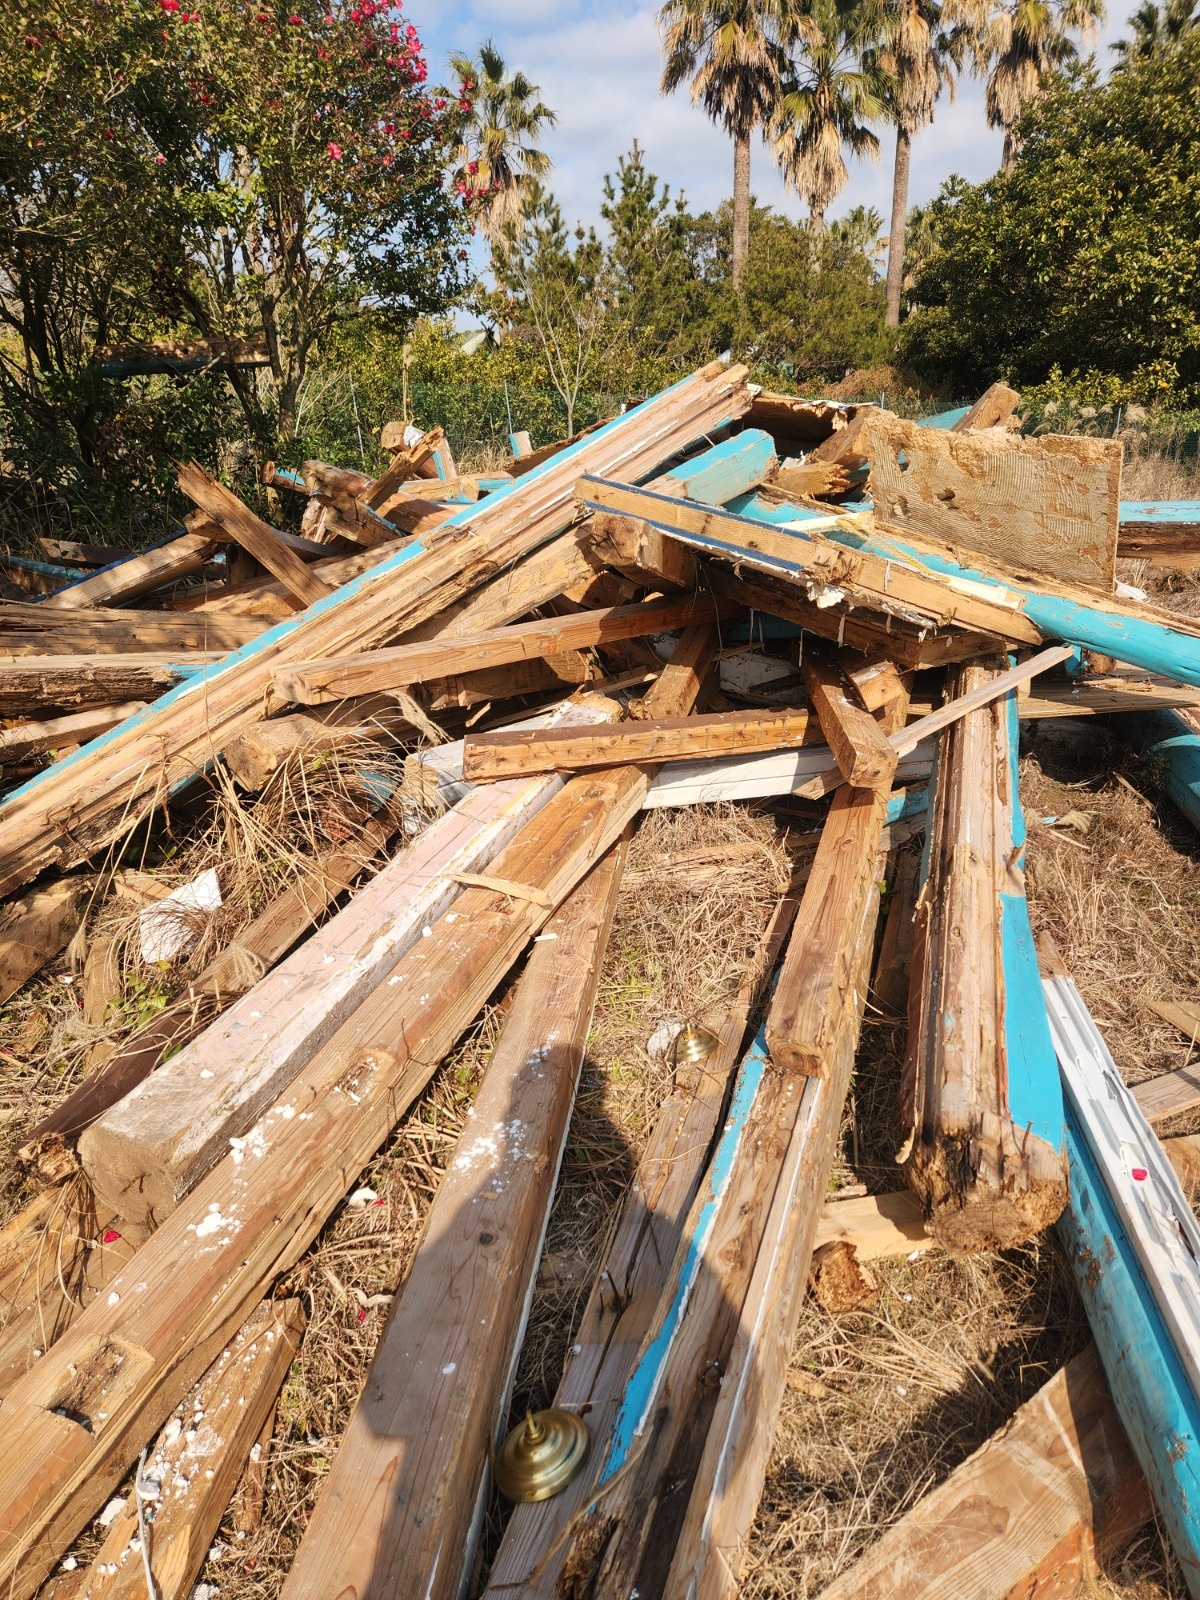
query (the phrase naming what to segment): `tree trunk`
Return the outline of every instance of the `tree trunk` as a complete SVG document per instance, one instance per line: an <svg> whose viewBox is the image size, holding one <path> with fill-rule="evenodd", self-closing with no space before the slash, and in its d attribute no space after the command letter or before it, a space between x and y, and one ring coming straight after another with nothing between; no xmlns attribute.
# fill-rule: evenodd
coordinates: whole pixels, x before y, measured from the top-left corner
<svg viewBox="0 0 1200 1600"><path fill-rule="evenodd" d="M907 204L911 158L911 134L898 124L897 131L886 287L886 324L892 328L898 327L904 264Z"/></svg>
<svg viewBox="0 0 1200 1600"><path fill-rule="evenodd" d="M732 276L735 286L740 282L748 253L750 220L750 136L746 135L735 138L732 245Z"/></svg>
<svg viewBox="0 0 1200 1600"><path fill-rule="evenodd" d="M1002 170L1006 173L1011 172L1015 163L1018 146L1018 139L1015 125L1006 126L1005 130L1002 159Z"/></svg>
<svg viewBox="0 0 1200 1600"><path fill-rule="evenodd" d="M819 208L813 203L810 207L810 224L812 233L818 239L823 235L825 228L825 207L823 203Z"/></svg>

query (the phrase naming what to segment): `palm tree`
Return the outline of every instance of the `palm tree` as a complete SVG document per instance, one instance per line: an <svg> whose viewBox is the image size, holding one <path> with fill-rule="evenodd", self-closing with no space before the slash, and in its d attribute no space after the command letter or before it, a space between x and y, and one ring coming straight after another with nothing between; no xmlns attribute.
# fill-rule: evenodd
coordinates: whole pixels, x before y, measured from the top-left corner
<svg viewBox="0 0 1200 1600"><path fill-rule="evenodd" d="M944 0L947 17L971 28L976 75L987 73L985 104L988 124L1004 131L1003 169L1011 169L1020 145L1019 124L1026 107L1039 95L1044 76L1074 60L1078 53L1072 33L1087 37L1105 14L1104 0L998 0Z"/></svg>
<svg viewBox="0 0 1200 1600"><path fill-rule="evenodd" d="M494 244L506 227L519 220L529 184L546 176L551 166L550 157L536 146L544 128L555 126L557 116L539 97L541 90L520 72L507 76L504 59L490 40L482 46L476 60L457 52L450 55L450 64L459 80L458 97L464 108L469 107L469 120L463 140L454 153L456 186L475 207L485 234Z"/></svg>
<svg viewBox="0 0 1200 1600"><path fill-rule="evenodd" d="M660 91L668 95L690 78L691 99L734 140L732 274L735 284L740 279L748 252L750 209L750 140L755 129L767 127L775 113L789 46L796 34L794 0L666 0L658 14L665 55Z"/></svg>
<svg viewBox="0 0 1200 1600"><path fill-rule="evenodd" d="M1161 7L1152 0L1145 1L1128 19L1133 33L1132 39L1117 41L1109 47L1119 57L1114 71L1125 70L1140 60L1160 57L1168 52L1190 32L1200 27L1200 14L1197 10L1197 0L1169 0Z"/></svg>
<svg viewBox="0 0 1200 1600"><path fill-rule="evenodd" d="M846 184L848 174L842 147L877 160L880 141L869 125L887 117L887 81L875 54L881 23L880 13L870 4L846 5L843 0L810 0L805 9L805 38L782 91L770 130L774 148L786 183L809 203L814 234L823 231L826 208Z"/></svg>
<svg viewBox="0 0 1200 1600"><path fill-rule="evenodd" d="M896 128L896 144L886 286L886 319L888 327L898 327L903 272L912 140L917 131L933 120L936 101L946 87L953 95L954 81L952 68L960 64L965 40L963 27L947 31L942 25L942 7L938 0L888 0L884 40L877 62L889 79L888 105Z"/></svg>

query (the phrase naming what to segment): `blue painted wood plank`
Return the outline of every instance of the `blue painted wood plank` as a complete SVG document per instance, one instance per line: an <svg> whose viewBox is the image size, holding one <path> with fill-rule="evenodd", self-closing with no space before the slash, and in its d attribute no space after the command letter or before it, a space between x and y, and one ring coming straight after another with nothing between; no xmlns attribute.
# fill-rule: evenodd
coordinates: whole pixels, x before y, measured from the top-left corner
<svg viewBox="0 0 1200 1600"><path fill-rule="evenodd" d="M0 567L29 572L58 581L61 587L67 587L87 576L91 576L96 569L90 569L82 574L78 568L70 568L6 552L0 552ZM41 595L29 597L40 599Z"/></svg>
<svg viewBox="0 0 1200 1600"><path fill-rule="evenodd" d="M1180 501L1121 501L1119 507L1119 521L1122 526L1151 526L1184 523L1200 525L1200 500Z"/></svg>
<svg viewBox="0 0 1200 1600"><path fill-rule="evenodd" d="M919 426L950 430L958 422L967 416L972 407L962 406L941 413L919 419Z"/></svg>
<svg viewBox="0 0 1200 1600"><path fill-rule="evenodd" d="M774 442L770 435L758 429L747 429L671 470L669 476L679 488L677 492L686 498L710 505L724 505L760 485L776 460Z"/></svg>
<svg viewBox="0 0 1200 1600"><path fill-rule="evenodd" d="M1070 1172L1070 1200L1056 1227L1077 1283L1117 1410L1148 1481L1194 1600L1200 1600L1200 1406L1176 1355L1146 1278L1117 1216L1074 1113L1068 1107L1066 1141Z"/></svg>
<svg viewBox="0 0 1200 1600"><path fill-rule="evenodd" d="M1200 735L1172 709L1116 715L1108 719L1115 730L1145 756L1157 758L1165 763L1165 788L1170 799L1195 827L1200 831Z"/></svg>

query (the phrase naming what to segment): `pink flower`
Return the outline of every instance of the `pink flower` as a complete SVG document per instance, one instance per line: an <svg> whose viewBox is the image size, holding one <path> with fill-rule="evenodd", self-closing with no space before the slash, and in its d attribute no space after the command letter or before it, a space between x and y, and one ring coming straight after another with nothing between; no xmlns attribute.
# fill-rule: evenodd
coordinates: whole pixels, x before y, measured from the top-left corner
<svg viewBox="0 0 1200 1600"><path fill-rule="evenodd" d="M461 248L457 251L458 259L464 261L468 259L468 250Z"/></svg>
<svg viewBox="0 0 1200 1600"><path fill-rule="evenodd" d="M401 131L400 137L406 140L410 138L410 130L405 129Z"/></svg>
<svg viewBox="0 0 1200 1600"><path fill-rule="evenodd" d="M392 158L390 155L384 155L381 159L381 164L386 167L391 165Z"/></svg>
<svg viewBox="0 0 1200 1600"><path fill-rule="evenodd" d="M415 40L417 37L417 28L411 23L406 26L405 31L406 37L411 40Z"/></svg>
<svg viewBox="0 0 1200 1600"><path fill-rule="evenodd" d="M351 22L359 23L362 19L362 12L356 8L349 13Z"/></svg>
<svg viewBox="0 0 1200 1600"><path fill-rule="evenodd" d="M343 152L341 147L336 142L330 141L327 146L327 151L331 160L337 161L341 159Z"/></svg>
<svg viewBox="0 0 1200 1600"><path fill-rule="evenodd" d="M288 19L289 24L293 26L301 26L304 20L298 15L291 15Z"/></svg>
<svg viewBox="0 0 1200 1600"><path fill-rule="evenodd" d="M160 0L161 10L165 13L172 13L180 10L180 0Z"/></svg>
<svg viewBox="0 0 1200 1600"><path fill-rule="evenodd" d="M155 155L154 161L156 165L161 165L165 164L166 160L165 156L160 153Z"/></svg>
<svg viewBox="0 0 1200 1600"><path fill-rule="evenodd" d="M467 170L469 174L474 175L478 172L478 162L472 159L467 166Z"/></svg>

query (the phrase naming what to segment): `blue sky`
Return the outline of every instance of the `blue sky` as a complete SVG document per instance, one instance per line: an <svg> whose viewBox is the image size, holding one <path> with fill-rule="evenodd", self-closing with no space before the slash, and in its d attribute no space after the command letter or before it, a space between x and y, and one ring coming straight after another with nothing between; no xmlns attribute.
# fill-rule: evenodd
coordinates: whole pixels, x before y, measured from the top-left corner
<svg viewBox="0 0 1200 1600"><path fill-rule="evenodd" d="M661 60L654 6L630 0L505 0L406 0L405 12L418 27L428 52L431 79L444 76L449 49L474 50L486 37L494 40L510 67L521 67L538 85L560 119L543 143L555 163L550 183L569 221L597 221L602 179L636 136L651 171L686 193L694 210L715 206L731 192L732 147L682 91L666 100L657 93ZM954 101L941 100L934 123L916 136L909 203L930 200L951 173L979 182L1000 164L1001 138L985 126L981 84L968 77L961 81ZM848 185L829 212L833 218L856 204L873 205L886 220L890 208L893 137L884 131L880 163L854 162ZM795 218L805 214L801 201L786 192L766 150L758 146L752 157L752 185L756 198ZM1105 65L1112 59L1106 45L1121 34L1137 0L1110 0L1110 15L1095 44Z"/></svg>

